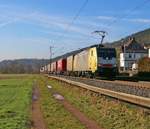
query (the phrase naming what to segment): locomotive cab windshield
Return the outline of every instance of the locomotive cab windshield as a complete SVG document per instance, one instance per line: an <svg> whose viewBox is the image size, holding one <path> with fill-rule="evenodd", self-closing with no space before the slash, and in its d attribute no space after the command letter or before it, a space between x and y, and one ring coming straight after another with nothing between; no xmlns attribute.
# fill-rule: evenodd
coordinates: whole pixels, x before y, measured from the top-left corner
<svg viewBox="0 0 150 129"><path fill-rule="evenodd" d="M109 59L116 58L116 52L115 48L103 48L99 47L101 48L97 48L97 53L98 57L100 57L104 59L108 58Z"/></svg>

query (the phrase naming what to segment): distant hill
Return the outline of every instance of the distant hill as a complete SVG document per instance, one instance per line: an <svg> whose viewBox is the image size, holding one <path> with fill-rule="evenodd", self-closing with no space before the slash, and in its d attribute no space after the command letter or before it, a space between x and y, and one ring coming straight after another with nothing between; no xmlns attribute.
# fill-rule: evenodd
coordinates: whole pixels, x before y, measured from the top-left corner
<svg viewBox="0 0 150 129"><path fill-rule="evenodd" d="M136 41L138 41L138 42L143 44L147 46L150 46L150 28L136 33L135 33L124 38L123 39L125 41L126 41L130 38L129 37L133 36L131 37L135 37ZM121 40L115 41L111 43L107 44L108 46L117 47L121 47L121 45L123 45L122 38Z"/></svg>
<svg viewBox="0 0 150 129"><path fill-rule="evenodd" d="M40 67L48 63L50 61L46 59L19 59L17 60L5 60L0 62L0 73L17 73L15 74L20 73L39 73L39 71Z"/></svg>

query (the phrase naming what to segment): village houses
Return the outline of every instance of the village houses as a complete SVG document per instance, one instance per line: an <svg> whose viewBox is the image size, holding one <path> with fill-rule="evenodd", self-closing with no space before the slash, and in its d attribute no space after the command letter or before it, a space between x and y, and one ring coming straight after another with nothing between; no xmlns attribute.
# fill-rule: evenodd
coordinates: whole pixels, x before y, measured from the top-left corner
<svg viewBox="0 0 150 129"><path fill-rule="evenodd" d="M129 39L122 47L122 52L120 54L120 69L123 70L132 70L134 66L135 67L136 67L139 59L145 57L147 57L148 56L148 52L149 50L149 58L150 56L150 48L148 51L147 47L146 49L143 44L139 43L134 39L136 38L129 38Z"/></svg>

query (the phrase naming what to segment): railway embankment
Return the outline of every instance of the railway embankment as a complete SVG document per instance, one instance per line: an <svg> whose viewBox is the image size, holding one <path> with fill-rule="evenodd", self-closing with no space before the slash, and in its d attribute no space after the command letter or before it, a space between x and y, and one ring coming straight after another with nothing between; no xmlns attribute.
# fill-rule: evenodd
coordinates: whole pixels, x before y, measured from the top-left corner
<svg viewBox="0 0 150 129"><path fill-rule="evenodd" d="M85 89L90 90L99 94L105 95L111 97L124 101L139 105L148 108L150 108L150 89L148 84L141 84L130 82L122 82L116 81L118 82L106 81L94 79L82 78L77 77L59 76L48 76L54 79L62 81L66 83L74 85Z"/></svg>
<svg viewBox="0 0 150 129"><path fill-rule="evenodd" d="M94 91L87 89L75 86L75 85L68 83L67 83L62 80L59 81L56 79L49 78L48 83L66 99L73 105L79 109L82 112L87 115L90 119L94 120L103 128L108 129L112 128L113 129L117 129L124 128L129 129L133 128L140 129L149 129L150 125L149 123L150 119L150 110L140 107L139 106L124 102L117 99L113 99L109 97L99 94Z"/></svg>

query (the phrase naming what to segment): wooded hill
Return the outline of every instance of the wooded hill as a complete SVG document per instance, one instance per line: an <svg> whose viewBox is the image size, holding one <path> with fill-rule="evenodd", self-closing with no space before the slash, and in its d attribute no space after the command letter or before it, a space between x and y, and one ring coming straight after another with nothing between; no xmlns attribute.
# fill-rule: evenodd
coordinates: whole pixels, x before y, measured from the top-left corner
<svg viewBox="0 0 150 129"><path fill-rule="evenodd" d="M0 73L8 73L12 74L11 73L15 74L24 73L39 73L39 71L40 67L48 63L49 61L50 60L42 59L19 59L17 60L5 60L1 62L0 63Z"/></svg>
<svg viewBox="0 0 150 129"><path fill-rule="evenodd" d="M115 41L111 43L107 44L108 45L113 47L117 47L117 48L121 46L122 45L124 45L122 44L130 38L128 37L135 37L136 41L138 41L140 43L145 45L146 46L150 46L150 28L145 30L144 30L133 34L126 37L117 41ZM122 42L123 39L124 42Z"/></svg>

